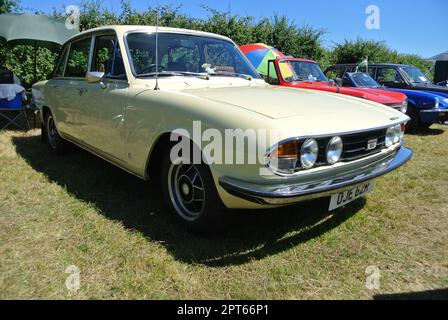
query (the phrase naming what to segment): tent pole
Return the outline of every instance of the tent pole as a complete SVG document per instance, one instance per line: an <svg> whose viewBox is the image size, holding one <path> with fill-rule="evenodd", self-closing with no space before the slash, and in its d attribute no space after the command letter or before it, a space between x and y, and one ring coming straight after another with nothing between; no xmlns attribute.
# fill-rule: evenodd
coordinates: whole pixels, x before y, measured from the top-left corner
<svg viewBox="0 0 448 320"><path fill-rule="evenodd" d="M37 42L35 39L34 44L34 51L35 49L34 56L34 83L38 82L37 81Z"/></svg>

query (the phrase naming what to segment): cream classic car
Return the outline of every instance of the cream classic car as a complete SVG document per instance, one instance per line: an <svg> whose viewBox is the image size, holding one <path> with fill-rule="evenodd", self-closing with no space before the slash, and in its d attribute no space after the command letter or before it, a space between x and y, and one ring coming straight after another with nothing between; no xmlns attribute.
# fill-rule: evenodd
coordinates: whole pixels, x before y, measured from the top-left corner
<svg viewBox="0 0 448 320"><path fill-rule="evenodd" d="M109 26L90 30L73 37L64 45L52 79L33 85L33 97L44 122L42 133L53 151L62 152L69 141L141 178L159 182L166 204L177 219L191 230L202 232L213 232L226 226L233 208L251 209L277 207L319 197L329 198L329 211L344 205L372 190L372 180L401 166L411 158L412 152L403 146L404 125L409 119L406 115L385 106L364 100L317 91L276 87L266 84L231 40L220 35L181 29L131 26ZM259 138L268 131L276 133L270 140ZM180 142L187 142L187 148L179 148Z"/></svg>

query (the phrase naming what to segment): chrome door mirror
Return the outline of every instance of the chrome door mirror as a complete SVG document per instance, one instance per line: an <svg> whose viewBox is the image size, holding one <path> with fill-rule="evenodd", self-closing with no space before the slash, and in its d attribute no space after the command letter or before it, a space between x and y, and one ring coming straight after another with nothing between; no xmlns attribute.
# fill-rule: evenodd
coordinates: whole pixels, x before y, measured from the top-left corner
<svg viewBox="0 0 448 320"><path fill-rule="evenodd" d="M98 83L102 82L105 74L102 72L87 72L86 77L87 82L90 83Z"/></svg>
<svg viewBox="0 0 448 320"><path fill-rule="evenodd" d="M104 80L105 73L103 72L87 72L86 77L87 82L90 83L96 83L100 84L101 88L105 89L107 86L107 85Z"/></svg>

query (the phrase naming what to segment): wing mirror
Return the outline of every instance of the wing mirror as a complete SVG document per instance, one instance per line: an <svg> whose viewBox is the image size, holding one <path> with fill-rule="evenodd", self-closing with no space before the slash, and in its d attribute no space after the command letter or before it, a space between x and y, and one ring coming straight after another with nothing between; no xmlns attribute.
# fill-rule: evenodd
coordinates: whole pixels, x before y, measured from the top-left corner
<svg viewBox="0 0 448 320"><path fill-rule="evenodd" d="M104 72L87 72L86 77L87 82L90 83L99 83L103 89L104 88L107 87L106 86L104 82L104 78L105 74Z"/></svg>

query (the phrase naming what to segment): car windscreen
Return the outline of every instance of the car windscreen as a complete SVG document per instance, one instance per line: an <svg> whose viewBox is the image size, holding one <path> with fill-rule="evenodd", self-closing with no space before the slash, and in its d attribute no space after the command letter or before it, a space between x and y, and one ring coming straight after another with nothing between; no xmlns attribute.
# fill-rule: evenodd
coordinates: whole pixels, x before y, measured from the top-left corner
<svg viewBox="0 0 448 320"><path fill-rule="evenodd" d="M150 33L134 32L127 35L126 40L135 77L136 76L159 74L189 75L206 73L210 75L236 76L241 75L245 75L259 79L260 75L232 42L211 37L173 33L158 33L158 71L156 65L156 33Z"/></svg>
<svg viewBox="0 0 448 320"><path fill-rule="evenodd" d="M316 63L304 61L296 60L281 60L280 63L280 71L284 80L289 82L298 81L324 82L328 82L328 80L320 68Z"/></svg>
<svg viewBox="0 0 448 320"><path fill-rule="evenodd" d="M359 72L356 73L349 73L347 74L352 81L357 87L368 88L379 88L382 86L377 82L369 75L365 73Z"/></svg>
<svg viewBox="0 0 448 320"><path fill-rule="evenodd" d="M415 67L410 66L408 67L402 67L401 69L405 74L408 79L411 83L423 83L430 82L430 81L419 69Z"/></svg>

